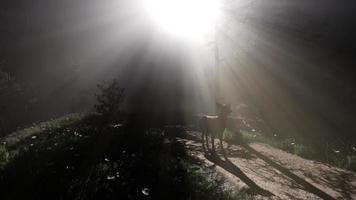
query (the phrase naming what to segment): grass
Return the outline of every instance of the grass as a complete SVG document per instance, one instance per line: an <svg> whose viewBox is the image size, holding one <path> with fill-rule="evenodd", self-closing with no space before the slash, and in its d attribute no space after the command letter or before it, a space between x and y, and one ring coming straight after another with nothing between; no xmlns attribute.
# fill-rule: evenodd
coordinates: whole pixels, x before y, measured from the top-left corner
<svg viewBox="0 0 356 200"><path fill-rule="evenodd" d="M188 179L191 184L190 188L196 188L196 193L195 191L196 196L191 196L191 199L214 199L235 200L251 200L255 198L246 191L236 188L224 188L218 178L214 177L213 173L210 173L208 169L205 169L200 166L193 163L185 161L184 164L187 170L188 174Z"/></svg>
<svg viewBox="0 0 356 200"><path fill-rule="evenodd" d="M4 167L8 162L9 158L9 154L5 146L6 145L0 145L0 169Z"/></svg>
<svg viewBox="0 0 356 200"><path fill-rule="evenodd" d="M227 131L226 134L226 139L232 143L236 143L236 141L243 141L248 143L255 142L265 143L277 148L284 150L290 153L295 154L304 158L315 160L327 163L332 165L338 167L356 172L356 147L341 144L337 144L336 142L332 144L328 143L319 143L318 145L312 144L299 138L295 138L285 137L278 135L274 135L270 137L265 136L254 132L241 131L241 135L236 135L232 133Z"/></svg>
<svg viewBox="0 0 356 200"><path fill-rule="evenodd" d="M8 146L12 146L21 141L25 139L34 135L39 134L47 130L54 130L62 128L60 127L65 127L70 125L78 121L83 118L86 114L82 114L74 113L62 117L49 120L44 122L34 123L30 126L20 130L16 131L13 133L1 139L2 143L7 145Z"/></svg>
<svg viewBox="0 0 356 200"><path fill-rule="evenodd" d="M184 147L173 139L166 137L161 129L145 129L136 123L129 123L125 126L104 124L99 115L69 117L38 124L29 129L17 133L21 135L11 135L17 139L0 146L0 186L2 190L2 199L132 199L251 199L247 194L224 190L220 182L210 177L206 170L197 164L186 153Z"/></svg>

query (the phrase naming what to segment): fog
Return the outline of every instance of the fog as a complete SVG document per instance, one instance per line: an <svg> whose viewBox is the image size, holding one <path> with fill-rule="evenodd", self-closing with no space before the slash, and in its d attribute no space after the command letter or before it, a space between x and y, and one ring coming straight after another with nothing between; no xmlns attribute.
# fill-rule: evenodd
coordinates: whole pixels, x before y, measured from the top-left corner
<svg viewBox="0 0 356 200"><path fill-rule="evenodd" d="M14 124L22 125L67 113L90 110L95 101L96 85L105 83L117 78L126 91L125 108L139 112L184 113L191 115L202 113L214 113L214 102L219 101L233 105L235 116L242 116L241 106L248 106L248 115L262 118L266 123L265 128L272 133L287 132L292 135L297 134L312 135L316 137L342 135L346 138L356 130L354 123L355 99L355 62L356 32L355 19L352 15L355 8L355 2L346 0L337 2L329 0L301 1L279 0L257 1L224 1L222 8L222 16L217 27L220 66L217 73L214 62L214 37L198 43L177 40L174 36L163 33L146 14L141 1L129 1L107 0L98 2L93 0L61 1L34 0L25 2L19 1L2 1L0 5L0 34L1 70L9 74L29 90L36 105L23 122ZM218 97L214 89L216 72L219 77L220 87Z"/></svg>

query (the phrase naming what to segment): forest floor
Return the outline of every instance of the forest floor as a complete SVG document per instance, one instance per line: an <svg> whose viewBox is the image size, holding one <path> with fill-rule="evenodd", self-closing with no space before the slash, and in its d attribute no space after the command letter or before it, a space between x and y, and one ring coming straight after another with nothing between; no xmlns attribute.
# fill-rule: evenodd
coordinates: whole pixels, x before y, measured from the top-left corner
<svg viewBox="0 0 356 200"><path fill-rule="evenodd" d="M141 122L131 121L126 124L117 123L113 124L105 122L100 115L91 114L86 116L72 115L40 123L16 132L0 139L0 186L2 200L24 199L28 200L37 199L71 199L82 200L101 199L105 200L128 199L136 200L163 199L180 200L184 199L199 200L241 200L251 199L249 194L239 191L234 192L225 190L220 181L214 177L215 170L206 168L200 162L189 155L182 143L178 142L174 136L177 133L181 133L181 129L151 128L143 127Z"/></svg>
<svg viewBox="0 0 356 200"><path fill-rule="evenodd" d="M255 199L356 199L356 173L335 167L316 161L308 160L262 143L252 143L237 145L229 145L224 142L225 150L225 154L221 150L216 139L216 144L217 154L212 154L211 152L203 151L199 132L187 132L176 139L184 144L190 155L201 160L202 164L216 171L217 176L223 177L224 183L224 187L229 188L250 191Z"/></svg>
<svg viewBox="0 0 356 200"><path fill-rule="evenodd" d="M2 199L81 199L116 199L120 197L124 199L204 199L208 200L255 199L356 199L356 173L317 161L309 160L287 152L264 143L252 142L242 138L240 142L229 145L224 141L225 153L220 148L216 139L216 155L208 151L203 151L199 132L188 131L182 126L167 127L155 129L143 129L133 123L124 126L120 124L111 125L101 123L100 117L93 115L85 116L73 115L41 123L19 131L0 139L0 188L7 193L2 194Z"/></svg>

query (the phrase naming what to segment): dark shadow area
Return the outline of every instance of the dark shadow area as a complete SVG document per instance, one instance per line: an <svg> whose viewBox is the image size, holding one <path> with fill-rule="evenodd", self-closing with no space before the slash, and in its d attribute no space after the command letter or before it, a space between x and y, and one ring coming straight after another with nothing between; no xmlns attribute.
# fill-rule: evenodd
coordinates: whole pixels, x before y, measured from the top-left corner
<svg viewBox="0 0 356 200"><path fill-rule="evenodd" d="M246 144L242 144L242 146L270 165L285 175L304 187L307 191L312 193L323 199L327 199L334 200L334 198L313 185L309 183L303 179L291 172L287 169L276 163L269 158L263 155L257 151Z"/></svg>
<svg viewBox="0 0 356 200"><path fill-rule="evenodd" d="M247 159L256 159L256 156L255 156L248 151L247 151L244 149L235 149L228 146L229 147L225 147L225 155L231 157L235 157Z"/></svg>
<svg viewBox="0 0 356 200"><path fill-rule="evenodd" d="M240 179L250 187L252 193L259 194L265 196L270 196L274 195L270 192L260 187L243 172L242 171L242 170L235 165L224 155L225 159L226 160L222 160L218 155L214 154L210 154L206 153L205 156L208 160L221 167L227 171L231 173Z"/></svg>
<svg viewBox="0 0 356 200"><path fill-rule="evenodd" d="M237 177L247 185L250 189L249 193L255 194L259 194L265 196L273 196L273 195L270 191L265 190L259 186L252 180L238 167L231 162L227 157L226 152L223 152L223 156L225 160L222 160L217 154L212 152L208 150L203 151L205 158L212 162L214 165L210 167L215 167L213 166L217 165L221 167L227 171L231 173ZM200 143L200 145L202 141L199 136L194 134L198 134L197 132L189 134L185 133L181 133L177 136L181 138L195 141ZM194 144L193 149L195 149L198 151L202 151L201 146L195 146ZM246 153L249 154L249 152ZM241 154L240 152L239 155Z"/></svg>
<svg viewBox="0 0 356 200"><path fill-rule="evenodd" d="M325 185L333 189L338 192L346 199L352 199L352 196L356 194L356 189L354 185L350 184L354 180L356 180L356 177L354 173L338 169L333 171L327 170L320 168L319 170L320 174L316 175L308 173L306 173L303 175L309 178L315 182L322 185Z"/></svg>
<svg viewBox="0 0 356 200"><path fill-rule="evenodd" d="M194 173L183 145L173 140L168 139L165 135L174 133L174 129L164 133L163 128L146 128L139 121L131 120L122 125L116 124L107 124L101 116L90 116L70 125L51 128L17 143L11 148L18 150L18 154L0 171L0 177L1 199L100 199L212 199L224 199L224 192L218 191L219 185L206 182L205 178Z"/></svg>

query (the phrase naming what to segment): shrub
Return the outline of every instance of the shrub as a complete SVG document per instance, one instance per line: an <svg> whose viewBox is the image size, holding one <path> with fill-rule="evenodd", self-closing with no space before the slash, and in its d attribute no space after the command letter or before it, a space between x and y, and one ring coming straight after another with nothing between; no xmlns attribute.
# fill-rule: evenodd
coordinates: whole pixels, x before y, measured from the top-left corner
<svg viewBox="0 0 356 200"><path fill-rule="evenodd" d="M121 112L121 105L124 99L124 89L120 87L118 82L115 78L108 86L100 85L98 85L101 94L97 96L97 103L95 106L96 111L100 114L104 116L108 121L115 121L119 119L119 116Z"/></svg>
<svg viewBox="0 0 356 200"><path fill-rule="evenodd" d="M0 145L0 168L4 166L8 161L9 154L8 153L5 147L6 146Z"/></svg>

